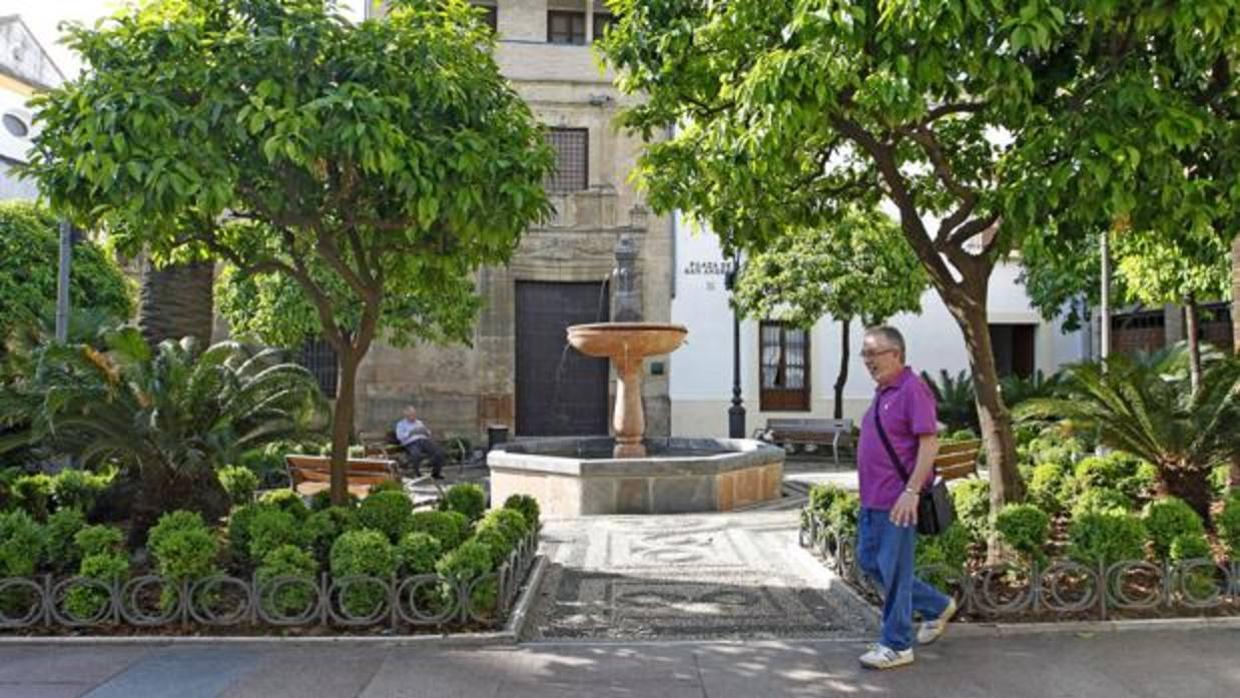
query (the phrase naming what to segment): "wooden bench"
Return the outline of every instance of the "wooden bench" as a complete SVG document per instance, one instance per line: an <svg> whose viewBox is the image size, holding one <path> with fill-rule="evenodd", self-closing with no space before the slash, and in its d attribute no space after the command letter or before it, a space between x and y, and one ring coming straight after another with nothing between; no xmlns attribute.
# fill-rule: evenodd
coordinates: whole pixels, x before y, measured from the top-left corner
<svg viewBox="0 0 1240 698"><path fill-rule="evenodd" d="M839 465L839 452L841 446L852 446L853 419L803 418L773 418L767 420L766 428L757 432L755 437L776 444L795 444L832 445L834 464Z"/></svg>
<svg viewBox="0 0 1240 698"><path fill-rule="evenodd" d="M950 480L965 477L970 475L977 476L977 463L981 445L981 440L970 440L947 443L940 443L939 450L934 462L936 475L944 480Z"/></svg>
<svg viewBox="0 0 1240 698"><path fill-rule="evenodd" d="M312 495L318 492L330 489L331 459L327 456L289 454L285 457L292 490L300 495ZM379 458L349 458L346 463L347 487L350 493L363 499L369 492L369 488L375 484L389 481L402 482L394 460Z"/></svg>

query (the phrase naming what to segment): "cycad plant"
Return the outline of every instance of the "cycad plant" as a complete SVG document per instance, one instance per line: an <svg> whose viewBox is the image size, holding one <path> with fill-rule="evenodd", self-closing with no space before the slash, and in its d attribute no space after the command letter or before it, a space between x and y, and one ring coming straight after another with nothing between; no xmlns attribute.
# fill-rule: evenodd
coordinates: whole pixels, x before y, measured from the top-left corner
<svg viewBox="0 0 1240 698"><path fill-rule="evenodd" d="M967 429L980 434L978 416L972 377L967 371L961 370L954 378L947 370L940 370L940 379L937 383L925 371L921 373L922 378L935 395L937 404L938 419L944 423L950 432Z"/></svg>
<svg viewBox="0 0 1240 698"><path fill-rule="evenodd" d="M1210 490L1208 478L1211 468L1240 453L1240 359L1215 355L1206 359L1200 389L1194 394L1189 377L1187 347L1181 344L1170 349L1136 357L1113 353L1103 364L1087 363L1069 367L1060 397L1030 400L1014 410L1018 419L1035 420L1066 418L1098 429L1099 440L1107 446L1139 456L1157 466L1159 494L1174 495L1189 503L1203 519L1209 521Z"/></svg>
<svg viewBox="0 0 1240 698"><path fill-rule="evenodd" d="M38 349L30 375L0 391L0 423L28 425L0 440L0 453L38 442L61 454L74 455L88 466L110 461L118 464L138 483L133 522L139 537L163 512L183 508L202 512L209 522L227 513L229 500L215 475L216 468L234 461L239 453L273 441L303 438L325 424L326 404L312 375L300 366L280 361L275 350L253 350L235 342L221 342L203 350L197 340L165 341L152 350L136 329L128 328L105 334L103 351L88 345L48 345Z"/></svg>
<svg viewBox="0 0 1240 698"><path fill-rule="evenodd" d="M1053 396L1062 381L1062 375L1058 373L1053 374L1048 377L1040 370L1038 370L1027 379L1015 374L1005 376L1000 379L1001 392L1005 403L1009 408L1013 408L1022 403L1031 399L1048 398Z"/></svg>

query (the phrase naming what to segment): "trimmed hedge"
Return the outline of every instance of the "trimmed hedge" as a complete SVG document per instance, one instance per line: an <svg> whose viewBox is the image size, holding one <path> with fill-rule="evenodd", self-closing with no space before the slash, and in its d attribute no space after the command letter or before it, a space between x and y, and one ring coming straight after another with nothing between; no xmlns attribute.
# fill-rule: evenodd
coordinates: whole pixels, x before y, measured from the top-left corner
<svg viewBox="0 0 1240 698"><path fill-rule="evenodd" d="M464 515L470 523L477 521L482 515L486 508L486 494L480 486L470 483L456 484L448 489L440 505L441 510L458 512Z"/></svg>
<svg viewBox="0 0 1240 698"><path fill-rule="evenodd" d="M371 576L386 580L396 572L396 560L395 549L384 533L376 530L363 529L344 532L333 544L330 554L330 567L333 577L340 578L355 575ZM358 582L345 589L341 599L344 610L355 616L362 617L374 614L385 600L385 592L383 588L374 584Z"/></svg>
<svg viewBox="0 0 1240 698"><path fill-rule="evenodd" d="M1175 540L1184 536L1204 538L1205 530L1204 524L1192 507L1182 500L1174 497L1164 497L1149 503L1144 509L1143 520L1157 559L1166 559L1172 556L1172 545Z"/></svg>

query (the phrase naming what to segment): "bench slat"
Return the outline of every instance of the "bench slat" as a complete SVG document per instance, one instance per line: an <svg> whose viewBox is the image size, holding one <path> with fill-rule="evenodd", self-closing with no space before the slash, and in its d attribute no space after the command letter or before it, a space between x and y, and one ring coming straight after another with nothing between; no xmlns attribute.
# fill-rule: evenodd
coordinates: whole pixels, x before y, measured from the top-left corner
<svg viewBox="0 0 1240 698"><path fill-rule="evenodd" d="M977 452L969 453L941 454L935 458L935 465L939 467L945 467L966 464L974 464L977 460Z"/></svg>
<svg viewBox="0 0 1240 698"><path fill-rule="evenodd" d="M960 478L975 474L975 463L966 463L957 465L942 467L936 466L936 475L943 480L951 480Z"/></svg>
<svg viewBox="0 0 1240 698"><path fill-rule="evenodd" d="M940 443L939 450L939 455L967 452L975 452L981 448L981 440L973 440L971 441Z"/></svg>
<svg viewBox="0 0 1240 698"><path fill-rule="evenodd" d="M310 495L330 488L331 459L325 456L288 454L285 459L293 491L303 494ZM346 462L346 484L349 492L364 497L368 492L371 485L387 481L400 481L400 476L396 468L396 462L388 459L368 458L349 458Z"/></svg>

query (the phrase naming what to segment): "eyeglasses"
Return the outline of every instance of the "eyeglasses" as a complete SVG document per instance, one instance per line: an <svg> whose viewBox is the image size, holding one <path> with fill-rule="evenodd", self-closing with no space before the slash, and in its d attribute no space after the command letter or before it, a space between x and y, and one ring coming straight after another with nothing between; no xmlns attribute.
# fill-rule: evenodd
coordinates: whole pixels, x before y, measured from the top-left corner
<svg viewBox="0 0 1240 698"><path fill-rule="evenodd" d="M888 353L896 351L894 348L885 348L887 349L871 350L864 350L860 352L861 358L866 359L873 358Z"/></svg>

